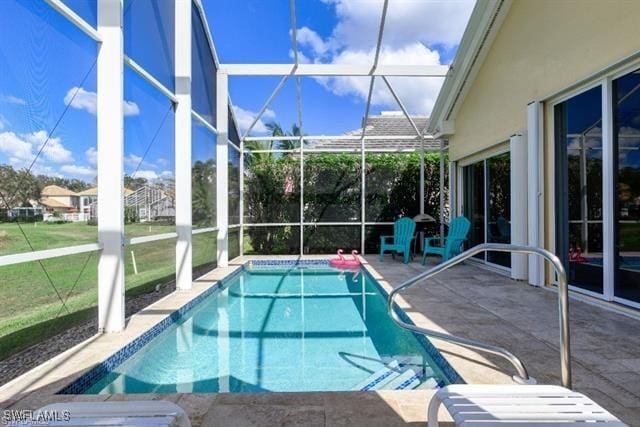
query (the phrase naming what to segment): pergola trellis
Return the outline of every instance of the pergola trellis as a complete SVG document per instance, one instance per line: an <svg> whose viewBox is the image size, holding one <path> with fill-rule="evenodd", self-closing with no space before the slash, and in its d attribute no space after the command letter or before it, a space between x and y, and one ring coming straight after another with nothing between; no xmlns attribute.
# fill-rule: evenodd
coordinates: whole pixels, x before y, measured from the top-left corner
<svg viewBox="0 0 640 427"><path fill-rule="evenodd" d="M370 225L386 225L387 223L367 222L365 218L365 166L366 140L376 138L366 134L376 77L380 77L415 132L413 135L395 135L377 138L404 140L415 139L420 141L420 213L424 214L424 164L425 140L433 140L432 136L426 134L426 129L419 129L415 122L389 80L389 77L446 77L450 67L441 65L428 66L422 65L387 65L379 63L385 25L389 4L388 0L384 0L372 65L330 64L316 64L300 63L298 50L295 0L290 0L290 22L291 46L294 60L294 64L220 64L218 71L218 111L224 111L229 106L224 102L229 100L227 90L228 76L281 76L281 79L264 103L240 139L240 246L242 254L244 227L300 226L300 254L304 254L304 225L358 225L351 222L304 222L304 153L342 151L323 149L305 149L304 141L339 140L360 140L361 170L361 235L360 249L364 254L365 242L365 226ZM264 150L272 152L287 152L300 154L300 221L293 223L266 223L244 224L244 212L243 191L245 141L264 141L291 140L292 136L250 136L251 132L292 76L296 81L296 101L297 125L300 130L299 148L291 150ZM311 77L328 76L350 76L370 78L361 135L314 136L304 135L301 84L299 79L303 76ZM223 230L228 227L228 214L218 215L218 227L220 235L218 242L218 265L225 265L228 260L228 243L225 239ZM444 141L440 140L439 150L440 154L440 213L441 233L444 221L444 180L445 168L443 155L446 149ZM217 123L218 141L217 159L225 159L227 149L223 135L227 135L226 118L219 118ZM227 177L218 170L217 178L218 189L227 188ZM403 151L398 148L392 148L384 151ZM219 198L218 203L224 202Z"/></svg>

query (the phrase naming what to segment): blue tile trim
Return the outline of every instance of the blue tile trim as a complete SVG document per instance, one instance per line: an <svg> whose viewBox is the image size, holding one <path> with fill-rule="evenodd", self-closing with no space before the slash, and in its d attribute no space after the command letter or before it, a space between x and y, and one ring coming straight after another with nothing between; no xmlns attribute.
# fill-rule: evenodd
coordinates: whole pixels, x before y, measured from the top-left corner
<svg viewBox="0 0 640 427"><path fill-rule="evenodd" d="M250 260L245 265L246 270L255 270L289 268L325 268L329 267L329 260L327 259L308 260L294 259L288 260Z"/></svg>
<svg viewBox="0 0 640 427"><path fill-rule="evenodd" d="M403 390L410 386L414 381L422 379L420 378L423 376L417 373L416 374L406 380L402 383L396 387L396 390Z"/></svg>
<svg viewBox="0 0 640 427"><path fill-rule="evenodd" d="M465 382L457 372L431 342L428 338L423 335L412 332L412 333L423 348L440 369L450 384L464 384ZM388 298L388 294L384 288L379 283L366 268L362 267L362 269L367 276L378 288L385 299ZM403 310L396 305L395 307L395 311L403 322L413 325L416 325Z"/></svg>
<svg viewBox="0 0 640 427"><path fill-rule="evenodd" d="M187 313L201 302L208 297L220 291L224 286L228 282L241 272L244 268L239 268L219 281L214 285L204 291L199 295L185 304L175 311L103 361L92 368L80 377L62 389L56 394L82 394L104 376L108 374L138 351L162 332L186 315Z"/></svg>
<svg viewBox="0 0 640 427"><path fill-rule="evenodd" d="M366 391L370 390L385 379L392 375L396 371L392 369L390 369L387 371L382 375L378 377L360 389L362 391Z"/></svg>

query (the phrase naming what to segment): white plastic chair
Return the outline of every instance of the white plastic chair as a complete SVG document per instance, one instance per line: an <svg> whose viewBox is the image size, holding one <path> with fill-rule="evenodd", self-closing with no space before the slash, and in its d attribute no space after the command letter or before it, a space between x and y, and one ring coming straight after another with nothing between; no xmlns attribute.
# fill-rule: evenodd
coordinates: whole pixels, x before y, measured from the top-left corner
<svg viewBox="0 0 640 427"><path fill-rule="evenodd" d="M539 385L449 385L437 391L429 403L428 412L428 427L438 427L438 410L441 405L445 406L453 419L456 426L473 427L512 427L534 426L545 427L560 425L564 427L590 426L607 427L621 427L626 425L606 410L584 395L559 386Z"/></svg>

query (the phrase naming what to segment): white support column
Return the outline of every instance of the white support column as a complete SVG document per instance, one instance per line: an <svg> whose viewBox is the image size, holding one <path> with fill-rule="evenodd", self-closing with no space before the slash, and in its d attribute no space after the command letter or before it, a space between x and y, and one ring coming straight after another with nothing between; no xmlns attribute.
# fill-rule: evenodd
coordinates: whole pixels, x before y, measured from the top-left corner
<svg viewBox="0 0 640 427"><path fill-rule="evenodd" d="M365 256L365 240L366 228L365 224L366 220L366 157L365 148L366 146L364 137L362 137L360 142L361 142L361 197L361 232L360 253Z"/></svg>
<svg viewBox="0 0 640 427"><path fill-rule="evenodd" d="M425 175L424 140L424 134L420 141L420 160L419 183L419 213L424 215L425 211L425 181L424 183Z"/></svg>
<svg viewBox="0 0 640 427"><path fill-rule="evenodd" d="M244 138L240 137L240 150L239 157L240 155L239 166L240 170L239 183L239 222L240 226L239 231L239 242L240 250L239 252L240 256L244 256L244 191L245 157L244 149L245 143Z"/></svg>
<svg viewBox="0 0 640 427"><path fill-rule="evenodd" d="M449 163L449 220L453 219L458 215L457 186L457 162L451 160Z"/></svg>
<svg viewBox="0 0 640 427"><path fill-rule="evenodd" d="M300 189L300 201L299 206L300 228L299 227L300 233L299 239L300 243L300 256L304 255L304 181L304 145L305 143L303 138L301 136L300 141L300 183L299 181Z"/></svg>
<svg viewBox="0 0 640 427"><path fill-rule="evenodd" d="M102 39L98 54L97 67L97 127L98 175L98 239L103 248L98 261L98 327L101 332L117 332L124 329L125 322L124 235L123 168L124 137L123 126L123 46L122 19L123 7L122 0L98 0L98 32Z"/></svg>
<svg viewBox="0 0 640 427"><path fill-rule="evenodd" d="M615 277L615 224L616 218L615 205L615 200L617 196L615 189L615 173L614 166L617 162L615 160L613 118L613 101L612 80L610 77L605 79L602 84L602 121L603 155L602 162L603 168L602 172L603 198L603 292L604 299L611 301L614 297Z"/></svg>
<svg viewBox="0 0 640 427"><path fill-rule="evenodd" d="M175 172L176 230L177 234L176 253L176 289L190 289L192 285L192 209L191 150L192 146L191 95L191 0L175 0L175 94L177 98L175 113Z"/></svg>
<svg viewBox="0 0 640 427"><path fill-rule="evenodd" d="M510 216L511 243L517 245L527 245L528 239L527 227L528 217L527 211L528 199L527 193L528 185L528 174L521 172L527 170L527 141L525 137L519 133L510 137L510 206L511 218ZM527 260L527 255L511 253L511 278L517 280L526 280L528 277Z"/></svg>
<svg viewBox="0 0 640 427"><path fill-rule="evenodd" d="M439 160L439 208L440 236L444 236L444 224L445 220L444 211L444 179L445 175L444 168L444 140L440 139Z"/></svg>
<svg viewBox="0 0 640 427"><path fill-rule="evenodd" d="M528 176L528 245L542 248L544 240L544 215L543 190L544 186L543 161L543 141L542 122L543 104L539 102L531 102L527 108L528 148L527 152ZM530 284L542 287L545 283L544 264L540 256L535 255L528 255L528 279Z"/></svg>
<svg viewBox="0 0 640 427"><path fill-rule="evenodd" d="M216 189L217 217L218 236L217 237L217 263L218 267L228 267L228 198L229 194L228 187L228 76L225 72L218 71L216 77L216 116L216 127L217 131L216 146Z"/></svg>

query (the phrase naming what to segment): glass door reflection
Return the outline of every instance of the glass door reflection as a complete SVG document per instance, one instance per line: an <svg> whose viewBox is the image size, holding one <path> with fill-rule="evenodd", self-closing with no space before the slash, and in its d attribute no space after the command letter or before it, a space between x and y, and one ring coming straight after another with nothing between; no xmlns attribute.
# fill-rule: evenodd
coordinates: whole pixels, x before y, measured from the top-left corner
<svg viewBox="0 0 640 427"><path fill-rule="evenodd" d="M614 97L614 145L616 153L614 160L618 162L614 170L617 183L616 202L615 244L616 249L615 260L616 264L614 294L617 297L636 302L640 302L640 69L613 81Z"/></svg>

